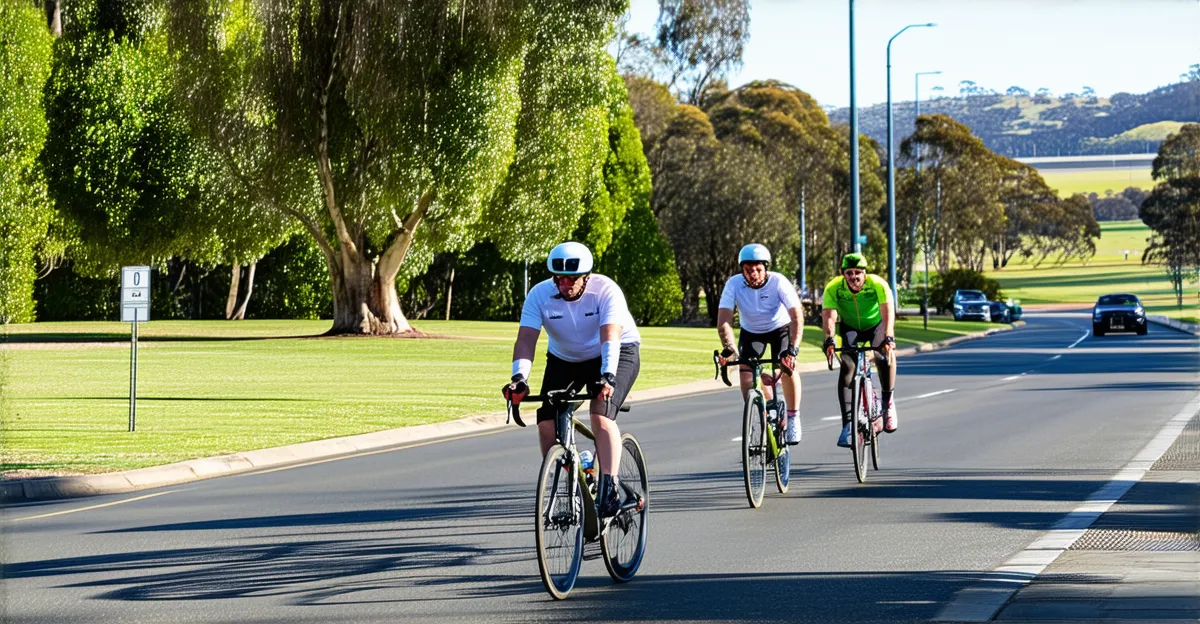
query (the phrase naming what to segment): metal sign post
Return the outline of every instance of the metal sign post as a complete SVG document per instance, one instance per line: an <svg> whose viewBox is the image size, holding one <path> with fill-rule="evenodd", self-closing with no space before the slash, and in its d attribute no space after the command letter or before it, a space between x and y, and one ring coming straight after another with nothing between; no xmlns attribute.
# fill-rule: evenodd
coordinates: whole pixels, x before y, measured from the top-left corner
<svg viewBox="0 0 1200 624"><path fill-rule="evenodd" d="M149 321L150 293L150 266L131 266L122 268L121 281L121 322L131 322L130 396L129 419L129 432L135 431L136 421L137 338L138 334L138 324Z"/></svg>

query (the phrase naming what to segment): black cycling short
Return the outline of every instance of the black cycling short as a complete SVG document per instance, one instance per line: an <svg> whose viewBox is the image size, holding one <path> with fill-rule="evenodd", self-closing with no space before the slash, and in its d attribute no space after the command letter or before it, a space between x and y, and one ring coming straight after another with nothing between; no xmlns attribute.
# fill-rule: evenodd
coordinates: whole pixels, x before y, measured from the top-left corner
<svg viewBox="0 0 1200 624"><path fill-rule="evenodd" d="M770 345L772 359L779 359L790 346L790 325L784 325L774 330L764 333L755 333L742 329L739 336L738 345L739 357L751 357L761 359L766 351L767 346Z"/></svg>
<svg viewBox="0 0 1200 624"><path fill-rule="evenodd" d="M589 394L595 394L599 391L601 370L601 357L581 362L569 362L548 353L540 394L544 394L548 391L565 389L570 383L576 388L587 387ZM638 343L621 344L616 377L606 416L614 421L640 371L640 352ZM554 419L555 414L548 404L544 403L537 409L537 422L541 422Z"/></svg>

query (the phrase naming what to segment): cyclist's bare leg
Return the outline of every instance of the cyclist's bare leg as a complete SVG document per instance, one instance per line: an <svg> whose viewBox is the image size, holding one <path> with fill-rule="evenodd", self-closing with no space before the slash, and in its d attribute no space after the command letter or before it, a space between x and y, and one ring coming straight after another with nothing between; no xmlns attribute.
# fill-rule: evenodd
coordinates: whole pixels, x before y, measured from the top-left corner
<svg viewBox="0 0 1200 624"><path fill-rule="evenodd" d="M595 436L596 456L600 464L601 474L615 475L618 471L622 447L620 439L621 434L616 422L604 415L605 403L593 401L593 409L601 412L592 411L591 416L591 428Z"/></svg>
<svg viewBox="0 0 1200 624"><path fill-rule="evenodd" d="M557 443L555 424L554 420L546 420L538 423L538 430L541 453L544 456L553 445Z"/></svg>
<svg viewBox="0 0 1200 624"><path fill-rule="evenodd" d="M788 410L798 410L801 398L801 382L799 374L794 371L791 375L784 374L782 378L783 382L782 384Z"/></svg>
<svg viewBox="0 0 1200 624"><path fill-rule="evenodd" d="M744 400L747 395L749 390L753 388L754 385L753 370L745 367L739 367L740 385L743 398Z"/></svg>

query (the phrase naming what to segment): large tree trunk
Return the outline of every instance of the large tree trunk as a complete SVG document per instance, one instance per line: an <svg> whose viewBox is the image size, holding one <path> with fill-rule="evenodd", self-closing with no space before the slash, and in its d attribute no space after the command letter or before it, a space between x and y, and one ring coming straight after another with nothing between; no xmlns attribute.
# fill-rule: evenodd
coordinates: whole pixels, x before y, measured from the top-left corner
<svg viewBox="0 0 1200 624"><path fill-rule="evenodd" d="M334 298L334 322L329 334L355 334L384 335L408 332L413 330L400 308L395 282L395 274L381 275L376 272L376 263L369 260L354 261L346 258L337 269L330 269Z"/></svg>
<svg viewBox="0 0 1200 624"><path fill-rule="evenodd" d="M237 309L233 315L233 320L244 320L249 300L252 296L254 281L256 266L256 261L249 264L246 282L246 290L245 295Z"/></svg>
<svg viewBox="0 0 1200 624"><path fill-rule="evenodd" d="M235 262L231 268L231 282L226 304L225 317L228 320L233 319L235 308L236 310L240 283L241 265Z"/></svg>

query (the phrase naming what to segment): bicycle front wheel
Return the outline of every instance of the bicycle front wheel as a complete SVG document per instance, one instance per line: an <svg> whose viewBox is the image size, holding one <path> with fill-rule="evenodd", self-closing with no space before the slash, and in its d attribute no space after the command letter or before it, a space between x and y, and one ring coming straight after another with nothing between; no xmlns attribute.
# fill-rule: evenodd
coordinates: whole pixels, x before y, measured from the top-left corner
<svg viewBox="0 0 1200 624"><path fill-rule="evenodd" d="M746 397L743 418L742 455L745 487L748 500L751 508L758 508L761 504L765 489L767 445L767 426L761 396L758 391L751 389Z"/></svg>
<svg viewBox="0 0 1200 624"><path fill-rule="evenodd" d="M853 382L856 386L852 403L851 436L851 450L857 480L862 484L866 479L866 467L867 453L865 436L866 432L861 423L868 418L869 411L864 409L865 393L865 387L864 380L860 378Z"/></svg>
<svg viewBox="0 0 1200 624"><path fill-rule="evenodd" d="M631 580L639 568L645 553L648 534L648 512L649 492L648 475L643 454L637 441L630 433L622 434L622 453L618 474L618 482L622 496L622 510L611 521L601 541L603 557L607 569L614 582L626 582Z"/></svg>
<svg viewBox="0 0 1200 624"><path fill-rule="evenodd" d="M551 596L560 600L566 598L577 580L582 562L583 542L583 496L576 477L576 459L572 460L563 446L556 444L546 453L539 478L536 505L535 531L539 569L544 586Z"/></svg>

